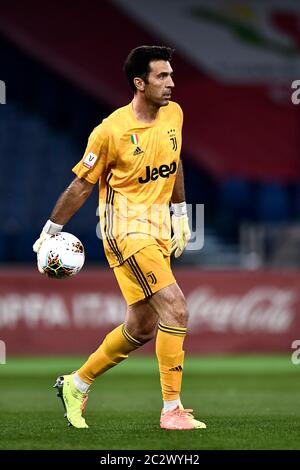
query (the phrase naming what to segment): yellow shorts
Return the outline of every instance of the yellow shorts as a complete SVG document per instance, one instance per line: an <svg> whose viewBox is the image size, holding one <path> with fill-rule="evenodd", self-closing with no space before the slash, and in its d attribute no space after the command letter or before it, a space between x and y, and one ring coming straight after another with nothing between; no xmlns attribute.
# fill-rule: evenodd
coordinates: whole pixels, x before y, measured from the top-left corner
<svg viewBox="0 0 300 470"><path fill-rule="evenodd" d="M167 286L176 282L171 270L170 263L170 257L165 257L157 245L153 244L145 247L130 257L121 265L114 268L114 272L123 295L128 305L130 305L150 297L154 293Z"/></svg>

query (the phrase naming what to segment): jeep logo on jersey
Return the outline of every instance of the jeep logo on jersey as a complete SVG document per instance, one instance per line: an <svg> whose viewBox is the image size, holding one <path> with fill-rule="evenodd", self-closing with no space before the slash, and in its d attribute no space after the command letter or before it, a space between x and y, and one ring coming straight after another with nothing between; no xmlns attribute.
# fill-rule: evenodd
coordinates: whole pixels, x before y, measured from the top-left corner
<svg viewBox="0 0 300 470"><path fill-rule="evenodd" d="M146 173L144 178L139 176L138 181L142 184L147 183L151 180L153 181L158 179L158 177L167 178L172 174L176 173L177 166L176 162L171 162L170 166L166 164L161 165L159 168L153 168L152 171L150 165L146 166Z"/></svg>

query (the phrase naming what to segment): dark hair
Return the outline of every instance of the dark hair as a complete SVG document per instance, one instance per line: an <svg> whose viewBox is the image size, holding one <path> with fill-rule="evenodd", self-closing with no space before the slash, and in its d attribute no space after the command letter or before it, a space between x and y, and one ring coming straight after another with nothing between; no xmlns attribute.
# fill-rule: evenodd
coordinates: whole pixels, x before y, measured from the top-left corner
<svg viewBox="0 0 300 470"><path fill-rule="evenodd" d="M143 45L136 48L131 51L128 56L124 64L124 70L126 74L129 84L133 91L136 92L136 88L133 80L136 77L140 77L147 83L149 73L150 73L149 63L154 60L158 60L171 61L172 55L174 51L172 48L163 46L147 46Z"/></svg>

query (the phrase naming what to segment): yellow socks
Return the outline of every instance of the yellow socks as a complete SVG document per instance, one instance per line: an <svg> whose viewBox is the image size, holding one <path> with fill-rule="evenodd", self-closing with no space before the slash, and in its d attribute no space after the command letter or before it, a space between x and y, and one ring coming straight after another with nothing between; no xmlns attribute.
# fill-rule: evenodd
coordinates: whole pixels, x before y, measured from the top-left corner
<svg viewBox="0 0 300 470"><path fill-rule="evenodd" d="M135 339L128 333L123 324L122 324L108 334L98 349L92 354L91 354L86 362L77 372L80 378L86 383L91 384L97 376L102 374L122 361L127 358L129 353L144 344Z"/></svg>
<svg viewBox="0 0 300 470"><path fill-rule="evenodd" d="M163 398L164 401L175 400L179 399L181 388L182 376L184 357L183 344L187 329L179 327L171 327L159 323L156 341L156 353L159 365L161 386Z"/></svg>
<svg viewBox="0 0 300 470"><path fill-rule="evenodd" d="M171 327L159 323L156 341L156 353L159 365L160 377L163 399L165 401L178 400L180 395L184 357L183 344L187 329L179 327ZM127 358L129 353L139 347L143 344L131 336L122 324L108 334L98 349L90 356L86 362L77 372L80 379L87 384L92 384L95 378Z"/></svg>

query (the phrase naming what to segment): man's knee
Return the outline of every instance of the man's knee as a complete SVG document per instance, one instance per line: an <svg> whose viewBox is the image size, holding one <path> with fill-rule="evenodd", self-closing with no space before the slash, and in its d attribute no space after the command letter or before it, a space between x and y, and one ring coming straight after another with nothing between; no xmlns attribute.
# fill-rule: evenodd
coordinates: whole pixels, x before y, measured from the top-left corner
<svg viewBox="0 0 300 470"><path fill-rule="evenodd" d="M176 295L176 297L174 300L173 305L173 309L171 313L173 313L174 317L174 319L181 325L185 325L186 327L188 320L188 311L186 301L184 296L180 290Z"/></svg>
<svg viewBox="0 0 300 470"><path fill-rule="evenodd" d="M183 294L179 288L169 289L169 291L167 294L166 301L164 302L164 306L160 314L162 323L172 326L176 325L186 327L188 320L188 311L186 302L185 298Z"/></svg>
<svg viewBox="0 0 300 470"><path fill-rule="evenodd" d="M156 333L156 328L144 328L138 327L140 328L135 328L133 332L130 332L129 330L130 335L134 337L134 339L135 339L143 344L144 344L153 339Z"/></svg>

